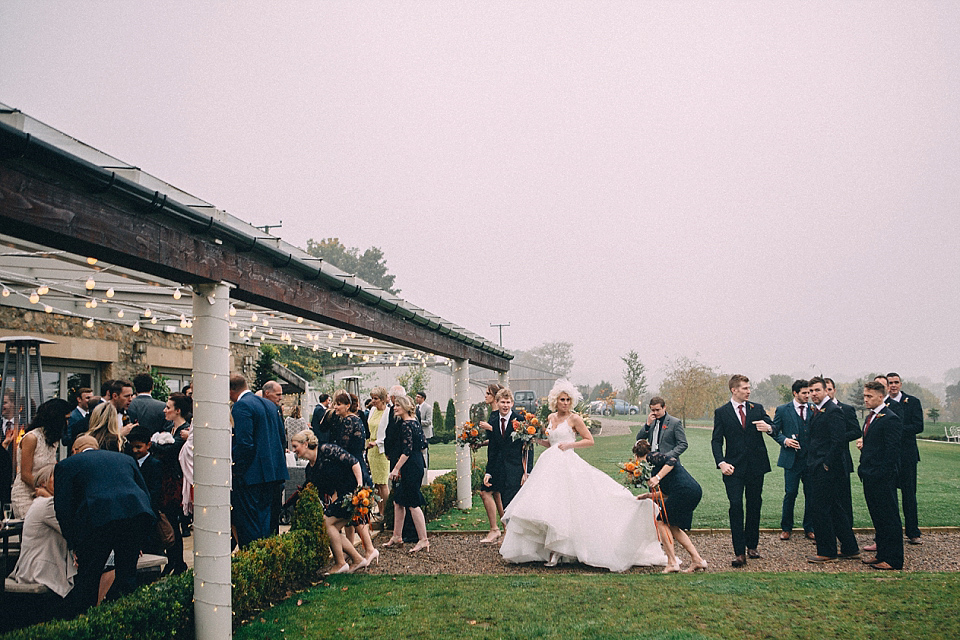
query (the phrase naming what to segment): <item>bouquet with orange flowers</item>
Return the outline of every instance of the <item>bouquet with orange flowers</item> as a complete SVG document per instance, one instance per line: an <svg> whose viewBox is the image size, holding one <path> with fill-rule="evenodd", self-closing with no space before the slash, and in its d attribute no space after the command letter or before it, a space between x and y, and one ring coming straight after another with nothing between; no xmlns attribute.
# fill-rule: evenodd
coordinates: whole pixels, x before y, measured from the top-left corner
<svg viewBox="0 0 960 640"><path fill-rule="evenodd" d="M369 523L370 517L370 511L375 502L380 500L379 496L369 487L361 487L353 492L345 495L341 501L341 505L349 514L351 525L358 526Z"/></svg>
<svg viewBox="0 0 960 640"><path fill-rule="evenodd" d="M472 422L466 422L458 432L456 438L457 446L464 447L470 446L471 450L475 450L483 444L487 439L487 433Z"/></svg>
<svg viewBox="0 0 960 640"><path fill-rule="evenodd" d="M515 419L512 424L513 428L511 435L512 441L522 441L525 448L529 447L535 438L545 438L540 420L533 413L525 412L523 421Z"/></svg>
<svg viewBox="0 0 960 640"><path fill-rule="evenodd" d="M647 482L652 474L652 466L646 460L641 461L634 458L624 463L617 463L621 473L625 475L623 480L625 485L630 486L647 488Z"/></svg>

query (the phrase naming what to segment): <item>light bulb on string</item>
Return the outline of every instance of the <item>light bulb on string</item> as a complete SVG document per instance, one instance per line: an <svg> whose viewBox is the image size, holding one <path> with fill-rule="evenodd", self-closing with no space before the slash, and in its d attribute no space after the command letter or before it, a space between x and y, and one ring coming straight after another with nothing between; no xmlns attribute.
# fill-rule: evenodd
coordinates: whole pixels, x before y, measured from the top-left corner
<svg viewBox="0 0 960 640"><path fill-rule="evenodd" d="M86 260L88 264L88 265L92 266L98 263L98 259L94 257L88 257Z"/></svg>
<svg viewBox="0 0 960 640"><path fill-rule="evenodd" d="M5 298L10 296L10 290L4 285L2 290L2 294L1 292L0 295Z"/></svg>
<svg viewBox="0 0 960 640"><path fill-rule="evenodd" d="M176 288L174 293L173 294L173 299L176 300L180 300L182 296L181 290L178 288Z"/></svg>
<svg viewBox="0 0 960 640"><path fill-rule="evenodd" d="M90 307L92 308L96 308L98 305L98 303L96 299L95 298L90 300Z"/></svg>
<svg viewBox="0 0 960 640"><path fill-rule="evenodd" d="M85 322L85 326L89 328L92 328L94 325L94 320L91 318L90 318Z"/></svg>
<svg viewBox="0 0 960 640"><path fill-rule="evenodd" d="M29 298L29 301L34 304L38 303L40 298L38 293L36 291L32 292Z"/></svg>
<svg viewBox="0 0 960 640"><path fill-rule="evenodd" d="M251 322L257 322L258 320L258 316L256 313L252 313L250 318Z"/></svg>
<svg viewBox="0 0 960 640"><path fill-rule="evenodd" d="M298 324L302 324L304 322L304 318L302 317L297 317L296 321Z"/></svg>
<svg viewBox="0 0 960 640"><path fill-rule="evenodd" d="M43 295L49 293L49 287L46 285L41 285L37 290L38 294L42 296Z"/></svg>
<svg viewBox="0 0 960 640"><path fill-rule="evenodd" d="M230 305L229 310L229 314L231 317L236 316L237 312L237 310L235 306L234 305Z"/></svg>
<svg viewBox="0 0 960 640"><path fill-rule="evenodd" d="M155 317L151 317L150 322L152 325L156 325L157 323L157 318Z"/></svg>
<svg viewBox="0 0 960 640"><path fill-rule="evenodd" d="M119 309L117 313L118 318L123 318L125 314L125 313L123 309Z"/></svg>
<svg viewBox="0 0 960 640"><path fill-rule="evenodd" d="M45 305L44 308L45 313L49 313L48 314L52 313L53 309L53 307L49 305Z"/></svg>
<svg viewBox="0 0 960 640"><path fill-rule="evenodd" d="M152 316L152 312L151 309L147 308L144 312L144 317L149 318Z"/></svg>
<svg viewBox="0 0 960 640"><path fill-rule="evenodd" d="M350 336L351 339L355 339L357 335L356 332L352 332Z"/></svg>
<svg viewBox="0 0 960 640"><path fill-rule="evenodd" d="M329 332L327 338L328 340L332 340L334 337L332 332Z"/></svg>
<svg viewBox="0 0 960 640"><path fill-rule="evenodd" d="M87 280L85 284L85 288L88 290L92 290L94 289L96 285L95 281L91 275Z"/></svg>
<svg viewBox="0 0 960 640"><path fill-rule="evenodd" d="M184 314L181 314L179 323L181 328L186 328L187 326L187 322L186 318Z"/></svg>
<svg viewBox="0 0 960 640"><path fill-rule="evenodd" d="M109 298L113 298L115 294L115 290L111 286L106 292L106 297Z"/></svg>

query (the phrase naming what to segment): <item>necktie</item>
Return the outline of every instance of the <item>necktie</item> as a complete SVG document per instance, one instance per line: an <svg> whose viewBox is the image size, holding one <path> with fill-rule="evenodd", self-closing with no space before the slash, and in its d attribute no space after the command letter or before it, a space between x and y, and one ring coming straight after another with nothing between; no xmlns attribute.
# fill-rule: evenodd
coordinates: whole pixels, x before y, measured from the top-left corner
<svg viewBox="0 0 960 640"><path fill-rule="evenodd" d="M653 427L650 445L651 445L651 451L658 451L659 440L660 432L660 421L656 420Z"/></svg>
<svg viewBox="0 0 960 640"><path fill-rule="evenodd" d="M872 421L876 414L872 411L868 416L868 417L864 426L864 432L863 430L864 437L867 433L867 431Z"/></svg>
<svg viewBox="0 0 960 640"><path fill-rule="evenodd" d="M505 435L506 423L506 418L502 416L501 417L500 421L501 431L501 436Z"/></svg>
<svg viewBox="0 0 960 640"><path fill-rule="evenodd" d="M743 407L743 405L738 405L738 410L742 428L745 429L745 415Z"/></svg>
<svg viewBox="0 0 960 640"><path fill-rule="evenodd" d="M800 405L800 413L801 421L805 421L804 411L805 407L804 405Z"/></svg>

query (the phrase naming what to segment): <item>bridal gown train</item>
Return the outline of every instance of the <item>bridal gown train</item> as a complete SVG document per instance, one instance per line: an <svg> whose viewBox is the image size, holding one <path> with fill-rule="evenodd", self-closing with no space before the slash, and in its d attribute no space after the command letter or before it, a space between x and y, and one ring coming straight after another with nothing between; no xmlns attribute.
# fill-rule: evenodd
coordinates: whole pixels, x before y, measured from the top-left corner
<svg viewBox="0 0 960 640"><path fill-rule="evenodd" d="M510 563L549 561L551 551L560 554L563 560L578 560L586 564L621 572L633 566L666 565L666 559L657 536L653 501L636 499L628 489L585 461L573 450L561 451L556 445L565 442L576 442L575 432L566 420L557 425L548 435L551 446L542 453L527 480L505 511L503 518L506 528L506 534L499 553Z"/></svg>

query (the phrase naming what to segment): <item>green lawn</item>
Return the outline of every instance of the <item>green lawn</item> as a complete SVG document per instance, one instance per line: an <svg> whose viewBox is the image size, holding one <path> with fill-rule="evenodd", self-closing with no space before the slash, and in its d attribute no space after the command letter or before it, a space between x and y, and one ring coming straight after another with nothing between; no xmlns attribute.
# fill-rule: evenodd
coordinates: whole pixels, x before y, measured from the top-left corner
<svg viewBox="0 0 960 640"><path fill-rule="evenodd" d="M920 526L960 526L960 446L943 442L919 441L922 460L919 467L918 488ZM715 467L710 447L711 429L687 428L687 435L690 446L681 459L685 467L698 481L703 489L703 498L694 515L694 528L728 528L727 502L720 473ZM619 480L617 464L629 458L634 436L599 436L594 447L577 451L585 460ZM779 528L780 512L783 493L783 471L775 465L779 448L772 438L765 438L773 471L765 476L761 528ZM486 529L482 508L476 507L467 513L458 510L432 523L430 529ZM854 473L852 477L852 487L855 527L872 527L860 484ZM455 468L455 445L432 445L431 468ZM485 450L476 453L475 463L485 465ZM803 501L801 492L796 511L799 527ZM859 453L851 442L851 453L856 464Z"/></svg>
<svg viewBox="0 0 960 640"><path fill-rule="evenodd" d="M887 638L960 638L960 619L955 610L960 597L960 573L912 573L895 575L843 574L760 574L710 573L696 575L619 574L492 576L335 576L313 589L297 594L238 629L234 636L239 640L288 637L387 638L611 638L672 639L721 638L836 638L844 640Z"/></svg>

